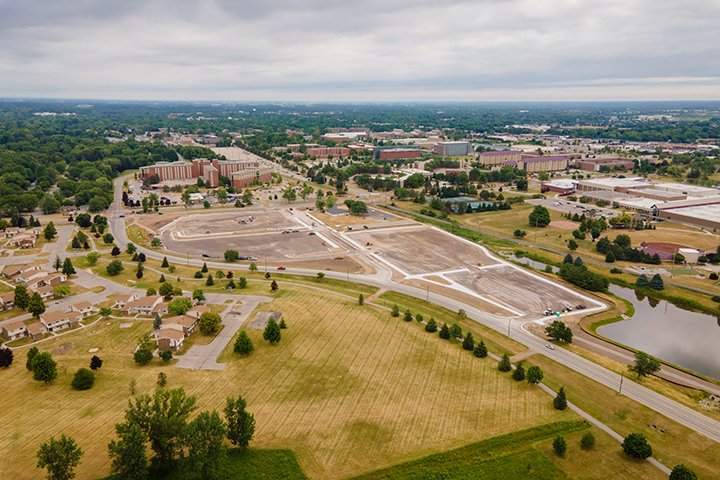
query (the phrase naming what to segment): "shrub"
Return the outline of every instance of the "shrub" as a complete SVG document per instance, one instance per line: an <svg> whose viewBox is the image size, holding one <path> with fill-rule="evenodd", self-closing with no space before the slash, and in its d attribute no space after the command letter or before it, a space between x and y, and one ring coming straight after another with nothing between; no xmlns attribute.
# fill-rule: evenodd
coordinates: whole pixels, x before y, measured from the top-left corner
<svg viewBox="0 0 720 480"><path fill-rule="evenodd" d="M586 432L582 437L580 443L581 448L585 450L589 450L593 448L595 444L595 439L594 435L590 432Z"/></svg>
<svg viewBox="0 0 720 480"><path fill-rule="evenodd" d="M93 371L85 368L80 368L74 375L73 379L71 383L72 388L76 390L87 390L91 388L94 384L95 377Z"/></svg>

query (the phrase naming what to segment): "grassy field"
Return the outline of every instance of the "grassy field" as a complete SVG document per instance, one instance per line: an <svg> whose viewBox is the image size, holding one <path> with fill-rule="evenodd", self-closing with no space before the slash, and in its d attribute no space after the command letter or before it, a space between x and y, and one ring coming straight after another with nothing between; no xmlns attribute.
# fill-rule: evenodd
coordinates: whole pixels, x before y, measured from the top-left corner
<svg viewBox="0 0 720 480"><path fill-rule="evenodd" d="M621 478L654 479L666 478L661 472L645 462L635 462L626 458L620 453L617 443L606 434L595 428L590 429L596 439L595 449L587 450L579 449L579 439L589 428L588 424L581 421L553 423L489 439L450 451L432 455L361 476L355 480L387 480L433 479L444 478L461 480L482 478L504 480L581 478L586 479L604 479L616 476ZM558 435L563 436L569 445L565 457L558 457L552 450L552 440Z"/></svg>
<svg viewBox="0 0 720 480"><path fill-rule="evenodd" d="M545 373L545 383L555 390L564 384L568 393L568 399L623 436L633 432L644 433L653 448L653 456L670 467L680 463L687 465L697 472L700 478L716 478L720 467L720 444L664 417L656 412L616 392L541 355L534 355L528 359L527 364L539 365ZM664 429L664 433L659 432L660 427ZM653 430L652 425L658 427Z"/></svg>
<svg viewBox="0 0 720 480"><path fill-rule="evenodd" d="M108 470L106 445L113 436L113 425L121 419L134 380L138 394L151 391L160 370L168 373L168 387L184 386L189 393L197 396L200 409L222 409L226 396L244 394L258 424L254 447L275 449L292 448L305 472L312 478L336 478L359 474L506 433L554 421L572 419L572 413L552 410L550 399L538 389L514 382L496 371L494 361L478 359L454 345L390 316L386 311L308 289L288 287L272 302L272 309L282 312L289 326L278 346L265 345L258 330L249 332L258 349L247 359L231 358L224 370L203 372L174 369L157 361L146 367L136 367L130 357L140 335L151 330L151 321L136 321L130 329L120 329L121 321L103 321L75 334L46 342L42 348L52 352L59 364L59 379L48 387L33 382L20 352L14 366L0 373L5 392L0 448L15 453L0 460L0 478L24 478L40 444L52 435L63 433L73 436L86 452L78 471L80 479L93 478ZM88 364L94 346L105 362L92 391L76 392L68 387L74 370Z"/></svg>

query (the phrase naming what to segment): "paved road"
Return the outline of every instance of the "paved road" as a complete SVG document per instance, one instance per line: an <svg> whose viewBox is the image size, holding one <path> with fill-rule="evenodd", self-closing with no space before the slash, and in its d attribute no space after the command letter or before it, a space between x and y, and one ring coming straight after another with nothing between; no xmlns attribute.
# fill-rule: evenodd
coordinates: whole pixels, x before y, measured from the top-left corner
<svg viewBox="0 0 720 480"><path fill-rule="evenodd" d="M204 345L193 345L184 355L176 357L180 360L175 366L179 368L213 370L220 370L224 368L224 364L218 363L217 359L227 345L259 304L272 301L272 297L240 295L207 294L207 301L211 303L223 303L229 299L234 300L222 314L222 323L224 327L211 343Z"/></svg>
<svg viewBox="0 0 720 480"><path fill-rule="evenodd" d="M624 378L622 394L715 441L720 442L720 422L687 407L647 388L630 379ZM457 300L432 292L428 293L424 290L394 282L388 277L386 272L369 275L359 274L347 274L329 271L325 274L328 278L345 279L395 291L421 299L428 297L429 301L454 311L464 309L470 318L504 334L508 332L508 320L501 319ZM523 324L510 322L510 336L523 344L572 369L612 389L617 389L621 379L620 375L564 349L549 350L544 347L545 341L521 329ZM121 195L122 177L115 180L115 200L110 212L110 225L111 231L119 245L125 245L127 241L124 218L119 217L122 213ZM204 260L199 259L187 259L153 251L145 248L138 248L149 257L160 259L166 255L170 261L201 266ZM317 272L308 269L288 268L286 273L314 276ZM209 267L226 269L228 264L217 262L207 262ZM239 265L233 268L243 269L248 267Z"/></svg>

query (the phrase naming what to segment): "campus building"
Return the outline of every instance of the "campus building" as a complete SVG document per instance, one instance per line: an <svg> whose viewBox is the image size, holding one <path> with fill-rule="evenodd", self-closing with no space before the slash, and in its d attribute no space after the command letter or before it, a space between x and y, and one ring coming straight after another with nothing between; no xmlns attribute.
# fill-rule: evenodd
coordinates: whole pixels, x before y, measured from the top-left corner
<svg viewBox="0 0 720 480"><path fill-rule="evenodd" d="M478 153L477 158L480 164L487 166L505 165L508 162L519 162L521 159L522 152L514 150L502 150L498 151L487 151Z"/></svg>
<svg viewBox="0 0 720 480"><path fill-rule="evenodd" d="M259 161L250 160L234 161L200 158L188 162L180 160L173 162L161 162L140 168L141 178L145 179L156 175L159 182L172 181L188 181L202 178L205 184L210 187L219 187L219 177L232 178L233 174L250 170L257 171L262 169Z"/></svg>
<svg viewBox="0 0 720 480"><path fill-rule="evenodd" d="M582 170L596 172L618 170L625 170L629 171L633 170L634 166L633 160L624 158L606 158L604 159L583 159L575 161L575 167Z"/></svg>
<svg viewBox="0 0 720 480"><path fill-rule="evenodd" d="M449 142L438 142L433 147L433 153L443 156L466 156L471 154L473 150L472 146L469 142L455 141Z"/></svg>
<svg viewBox="0 0 720 480"><path fill-rule="evenodd" d="M422 151L419 147L401 146L385 146L383 147L375 147L373 150L374 159L383 161L394 160L414 159L422 157Z"/></svg>
<svg viewBox="0 0 720 480"><path fill-rule="evenodd" d="M344 158L350 156L350 148L346 147L335 147L317 146L319 147L307 148L307 154L313 156L317 157L319 159L326 159L330 156L337 158L343 157Z"/></svg>
<svg viewBox="0 0 720 480"><path fill-rule="evenodd" d="M568 167L568 157L562 156L536 156L532 157L524 157L517 163L517 167L529 173L546 172L566 170Z"/></svg>

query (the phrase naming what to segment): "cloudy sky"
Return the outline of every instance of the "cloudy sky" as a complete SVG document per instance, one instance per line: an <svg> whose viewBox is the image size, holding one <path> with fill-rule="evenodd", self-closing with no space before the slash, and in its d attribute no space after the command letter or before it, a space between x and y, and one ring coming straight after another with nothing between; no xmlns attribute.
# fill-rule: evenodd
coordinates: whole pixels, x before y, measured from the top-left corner
<svg viewBox="0 0 720 480"><path fill-rule="evenodd" d="M287 0L95 0L0 0L0 97L44 97L179 100L395 101L720 99L720 0L365 0L361 1Z"/></svg>

